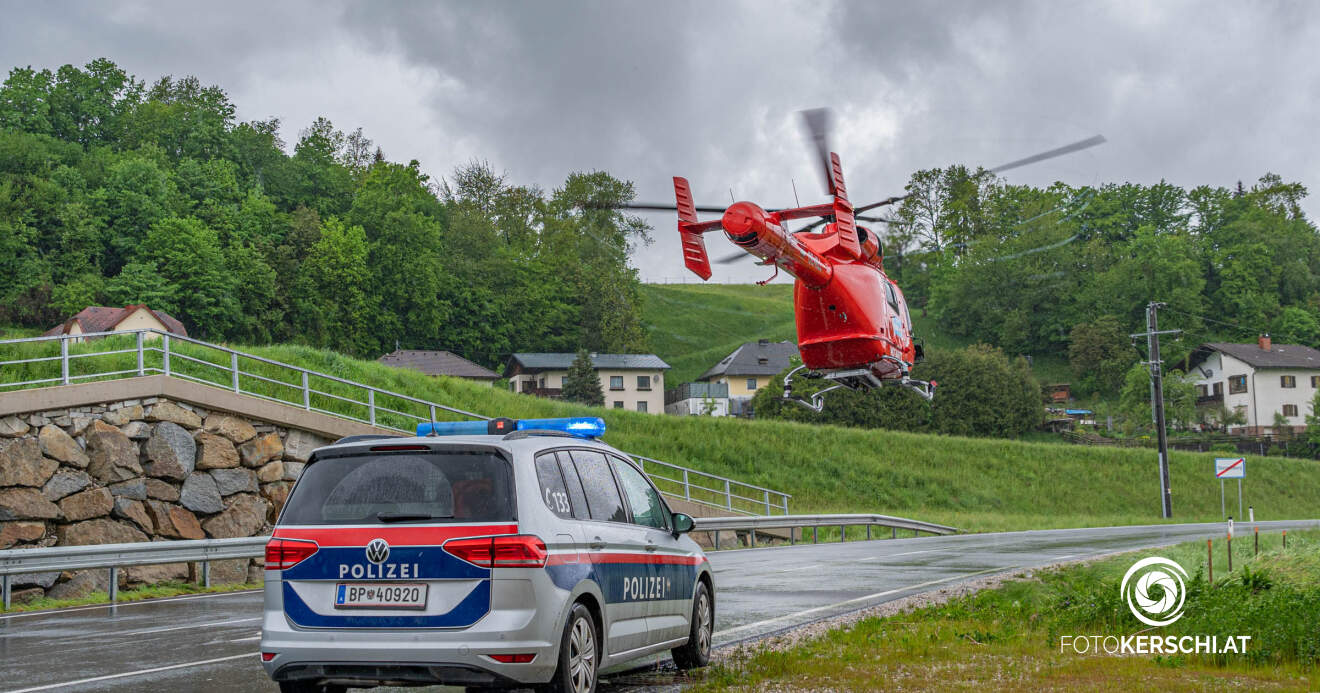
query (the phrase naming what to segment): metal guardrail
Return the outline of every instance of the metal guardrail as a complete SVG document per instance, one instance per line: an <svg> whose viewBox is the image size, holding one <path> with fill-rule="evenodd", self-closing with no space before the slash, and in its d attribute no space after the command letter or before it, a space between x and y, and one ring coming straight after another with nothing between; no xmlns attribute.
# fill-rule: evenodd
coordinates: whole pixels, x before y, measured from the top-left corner
<svg viewBox="0 0 1320 693"><path fill-rule="evenodd" d="M72 570L110 569L109 598L112 603L117 599L118 568L127 566L193 562L202 563L201 582L210 587L209 561L263 557L269 536L243 538L147 542L0 550L0 588L3 592L3 610L11 606L11 584L13 575ZM695 531L712 532L718 550L718 531L749 531L755 544L755 530L783 528L868 526L867 539L871 538L871 526L893 527L895 539L898 528L934 534L951 534L959 531L952 527L880 514L825 514L740 517L716 517L694 518ZM794 532L790 532L790 541L795 542ZM813 530L813 543L817 536Z"/></svg>
<svg viewBox="0 0 1320 693"><path fill-rule="evenodd" d="M12 575L103 568L110 569L109 598L113 603L117 597L119 567L191 562L202 562L201 581L205 586L210 586L210 560L243 559L262 556L269 536L239 538L126 543L0 550L0 588L4 610L10 609Z"/></svg>
<svg viewBox="0 0 1320 693"><path fill-rule="evenodd" d="M153 329L131 331L86 333L0 340L0 349L13 345L58 343L59 355L0 360L0 373L7 366L59 362L59 375L12 382L0 382L0 390L52 385L65 385L84 380L102 380L163 374L389 430L412 434L418 424L436 422L439 411L486 421L491 417L385 390L188 337ZM789 494L633 454L636 461L666 495L743 514L788 512ZM121 338L102 342L106 349L75 354L70 347L93 348L99 343L88 338ZM89 359L124 356L99 369L88 365ZM110 348L130 339L134 341L132 348ZM179 344L190 346L192 353L183 353ZM656 467L662 468L662 474L651 471ZM264 374L254 370L261 367L267 369Z"/></svg>
<svg viewBox="0 0 1320 693"><path fill-rule="evenodd" d="M956 534L959 530L953 527L904 518L878 514L820 514L743 517L710 517L694 518L694 531L710 531L715 549L719 550L719 531L746 531L750 533L750 544L756 545L756 530L779 529L788 529L790 545L796 543L796 529L812 528L812 543L817 543L819 527L840 527L840 541L846 541L846 526L866 526L866 539L872 539L872 527L887 527L892 529L891 538L897 538L898 529L912 530L918 535L922 532L938 535Z"/></svg>

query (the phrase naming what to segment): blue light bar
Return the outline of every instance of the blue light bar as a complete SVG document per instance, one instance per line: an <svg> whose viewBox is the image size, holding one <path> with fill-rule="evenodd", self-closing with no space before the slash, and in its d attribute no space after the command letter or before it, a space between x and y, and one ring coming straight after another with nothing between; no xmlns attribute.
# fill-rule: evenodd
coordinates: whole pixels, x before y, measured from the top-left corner
<svg viewBox="0 0 1320 693"><path fill-rule="evenodd" d="M530 419L517 421L517 430L551 430L565 432L579 437L590 438L598 438L605 433L606 427L605 422L600 417L568 417L564 418Z"/></svg>
<svg viewBox="0 0 1320 693"><path fill-rule="evenodd" d="M560 418L513 420L500 418L487 421L420 423L417 428L417 436L440 435L498 435L517 430L544 430L561 431L581 438L598 438L605 433L605 422L600 417L566 417Z"/></svg>
<svg viewBox="0 0 1320 693"><path fill-rule="evenodd" d="M442 436L449 435L488 435L488 421L464 421L462 422L452 422L422 423L417 426L417 436L438 435Z"/></svg>

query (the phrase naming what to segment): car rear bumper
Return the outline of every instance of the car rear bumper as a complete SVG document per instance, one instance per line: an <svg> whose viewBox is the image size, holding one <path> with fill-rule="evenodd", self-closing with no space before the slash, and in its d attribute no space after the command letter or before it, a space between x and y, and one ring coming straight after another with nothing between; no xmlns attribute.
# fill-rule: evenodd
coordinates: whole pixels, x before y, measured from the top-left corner
<svg viewBox="0 0 1320 693"><path fill-rule="evenodd" d="M528 571L529 579L495 580L496 602L512 608L494 609L471 627L454 629L436 628L307 628L293 625L284 612L281 584L271 570L267 577L261 647L266 672L276 681L315 681L364 686L392 682L481 686L488 685L546 683L555 672L563 616L560 612L568 593L555 590L546 576ZM530 663L503 663L489 657L494 654L535 654Z"/></svg>
<svg viewBox="0 0 1320 693"><path fill-rule="evenodd" d="M396 686L429 685L473 686L513 686L530 683L478 667L463 665L404 662L350 663L336 662L300 662L283 665L269 673L274 681L301 681L340 685L349 687L385 685Z"/></svg>

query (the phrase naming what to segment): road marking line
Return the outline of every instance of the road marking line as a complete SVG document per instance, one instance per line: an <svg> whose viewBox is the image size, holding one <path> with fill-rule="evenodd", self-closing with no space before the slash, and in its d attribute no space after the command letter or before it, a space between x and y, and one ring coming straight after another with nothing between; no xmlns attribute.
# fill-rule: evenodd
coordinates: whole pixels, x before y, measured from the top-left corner
<svg viewBox="0 0 1320 693"><path fill-rule="evenodd" d="M873 561L902 556L926 553L944 550L946 549L928 549L926 550L912 551L873 557L859 559L859 561Z"/></svg>
<svg viewBox="0 0 1320 693"><path fill-rule="evenodd" d="M255 640L259 640L262 636L260 634L252 636L241 638L232 639L227 642L242 642Z"/></svg>
<svg viewBox="0 0 1320 693"><path fill-rule="evenodd" d="M148 604L157 604L176 601L192 600L205 598L247 595L262 592L261 588L229 592L215 593L133 601L93 605L87 606L19 613L0 616L0 620L4 620L28 617L53 616L94 609L111 608L118 608Z"/></svg>
<svg viewBox="0 0 1320 693"><path fill-rule="evenodd" d="M820 567L821 564L809 564L809 565L786 569L783 570L773 571L775 573L779 573L790 572L808 569L813 568Z"/></svg>
<svg viewBox="0 0 1320 693"><path fill-rule="evenodd" d="M64 687L69 687L165 671L198 666L251 657L259 654L255 652L165 666L89 678L7 691L6 693L30 693Z"/></svg>
<svg viewBox="0 0 1320 693"><path fill-rule="evenodd" d="M263 617L253 617L251 618L235 619L223 621L196 624L147 629L122 634L128 636L134 635L152 634L180 630L215 626L254 621L259 621Z"/></svg>
<svg viewBox="0 0 1320 693"><path fill-rule="evenodd" d="M1004 572L1014 570L1017 566L998 567L902 587L793 613L717 632L713 635L722 636L797 618L802 616L829 610L842 606L865 602L876 598L920 588L958 580L962 580L992 572Z"/></svg>

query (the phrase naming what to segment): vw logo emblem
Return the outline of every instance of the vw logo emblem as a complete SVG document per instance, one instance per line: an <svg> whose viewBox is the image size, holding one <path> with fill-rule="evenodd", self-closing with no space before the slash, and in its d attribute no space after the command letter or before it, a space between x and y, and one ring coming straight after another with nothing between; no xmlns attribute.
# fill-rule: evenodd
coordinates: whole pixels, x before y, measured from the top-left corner
<svg viewBox="0 0 1320 693"><path fill-rule="evenodd" d="M390 552L390 548L387 542L379 537L370 541L365 550L366 556L371 563L380 564L388 559Z"/></svg>

